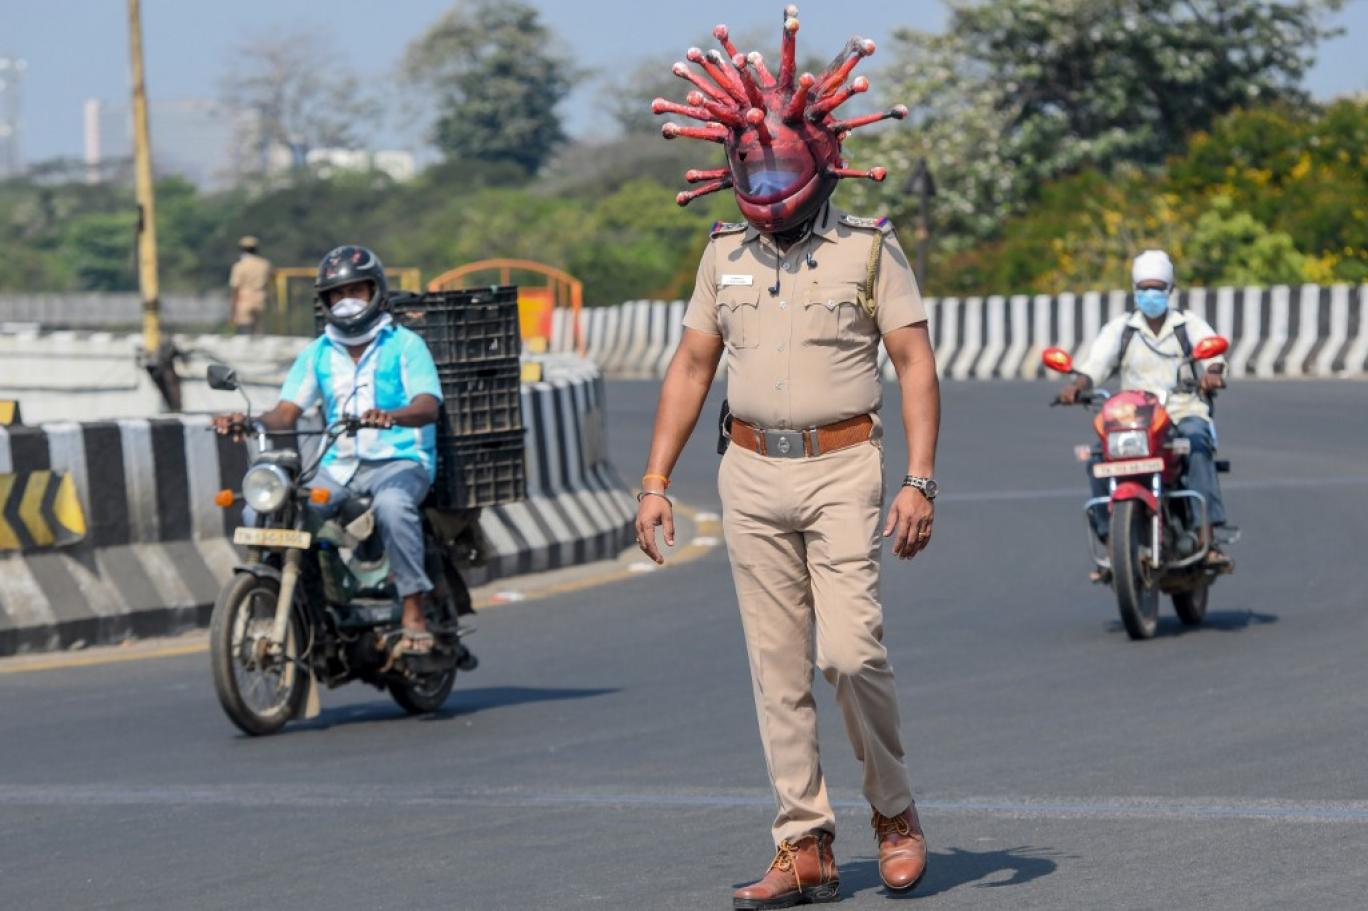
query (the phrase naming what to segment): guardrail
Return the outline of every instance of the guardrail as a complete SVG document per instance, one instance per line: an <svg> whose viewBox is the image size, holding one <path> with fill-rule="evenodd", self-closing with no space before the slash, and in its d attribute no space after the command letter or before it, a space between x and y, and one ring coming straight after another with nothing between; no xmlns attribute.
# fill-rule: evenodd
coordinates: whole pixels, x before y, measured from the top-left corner
<svg viewBox="0 0 1368 911"><path fill-rule="evenodd" d="M142 304L138 292L62 292L58 293L0 293L0 324L19 323L76 329L108 329L116 327L136 327L142 323ZM203 294L163 294L160 298L161 318L165 326L206 327L227 324L229 314L227 292L211 292Z"/></svg>
<svg viewBox="0 0 1368 911"><path fill-rule="evenodd" d="M1228 357L1232 377L1358 377L1368 373L1368 285L1310 285L1179 290L1176 305L1199 314L1232 342ZM1124 291L1050 295L1004 295L926 300L939 373L949 379L1036 379L1046 376L1038 357L1045 346L1058 345L1081 357L1104 322L1126 311L1129 295ZM587 355L610 376L624 378L661 377L682 333L683 301L631 301L620 305L586 309L580 321L587 340ZM566 350L574 327L564 315L554 324L552 350ZM883 351L880 363L888 380L895 377Z"/></svg>

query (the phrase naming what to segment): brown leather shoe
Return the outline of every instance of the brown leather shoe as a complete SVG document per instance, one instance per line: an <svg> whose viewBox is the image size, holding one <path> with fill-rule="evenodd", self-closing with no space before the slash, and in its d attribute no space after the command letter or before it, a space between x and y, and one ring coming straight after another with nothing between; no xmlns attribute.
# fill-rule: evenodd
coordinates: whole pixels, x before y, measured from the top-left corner
<svg viewBox="0 0 1368 911"><path fill-rule="evenodd" d="M833 902L839 899L838 873L831 847L833 837L831 833L820 831L801 837L796 842L782 841L765 876L756 882L736 890L733 895L734 909L779 909L804 904Z"/></svg>
<svg viewBox="0 0 1368 911"><path fill-rule="evenodd" d="M914 803L895 817L886 817L874 810L872 821L876 834L879 850L879 871L884 884L890 891L908 891L915 887L924 875L927 863L925 841Z"/></svg>

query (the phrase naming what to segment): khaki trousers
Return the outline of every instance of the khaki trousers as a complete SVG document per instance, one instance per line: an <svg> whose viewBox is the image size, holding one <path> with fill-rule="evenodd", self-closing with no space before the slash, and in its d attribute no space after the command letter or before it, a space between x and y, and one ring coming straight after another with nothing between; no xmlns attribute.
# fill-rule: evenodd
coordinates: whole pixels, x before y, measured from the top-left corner
<svg viewBox="0 0 1368 911"><path fill-rule="evenodd" d="M815 706L812 693L814 663L833 685L855 755L864 765L863 792L874 808L888 817L902 812L912 801L901 745L894 678L882 640L882 611L879 599L880 524L884 491L881 448L874 443L863 444L808 459L768 458L734 445L728 447L719 474L724 529L748 652L761 738L779 811L772 827L775 842L795 839L814 829L835 832L835 822L820 764Z"/></svg>

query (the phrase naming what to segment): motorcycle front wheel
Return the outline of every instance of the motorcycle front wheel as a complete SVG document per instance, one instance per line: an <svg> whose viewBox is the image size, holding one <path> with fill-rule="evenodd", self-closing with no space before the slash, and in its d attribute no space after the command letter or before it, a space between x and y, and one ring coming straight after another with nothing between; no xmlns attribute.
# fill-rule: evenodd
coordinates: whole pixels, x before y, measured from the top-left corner
<svg viewBox="0 0 1368 911"><path fill-rule="evenodd" d="M1159 590L1145 564L1143 551L1147 551L1146 542L1151 529L1150 515L1139 500L1126 500L1113 504L1110 526L1110 545L1114 587L1121 619L1128 635L1133 641L1152 638L1156 631L1159 600Z"/></svg>
<svg viewBox="0 0 1368 911"><path fill-rule="evenodd" d="M304 641L303 629L297 614L292 610L283 649L278 655L269 646L280 585L274 580L241 572L222 590L213 610L210 626L210 652L215 690L220 703L230 720L245 733L256 736L274 734L301 711L308 692L307 672L299 666L300 643Z"/></svg>

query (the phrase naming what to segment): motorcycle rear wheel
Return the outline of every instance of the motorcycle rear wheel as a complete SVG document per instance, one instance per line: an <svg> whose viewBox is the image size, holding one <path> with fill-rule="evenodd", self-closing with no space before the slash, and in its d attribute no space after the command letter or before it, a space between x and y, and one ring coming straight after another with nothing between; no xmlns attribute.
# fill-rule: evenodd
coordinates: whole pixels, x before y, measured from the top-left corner
<svg viewBox="0 0 1368 911"><path fill-rule="evenodd" d="M1154 637L1157 626L1159 591L1144 563L1142 548L1150 529L1150 516L1140 501L1126 500L1113 505L1109 534L1114 587L1121 619L1128 635L1133 640L1143 640Z"/></svg>
<svg viewBox="0 0 1368 911"><path fill-rule="evenodd" d="M395 702L408 713L412 715L430 714L436 712L450 695L457 673L455 667L441 672L424 675L416 682L392 682L388 684L388 689Z"/></svg>
<svg viewBox="0 0 1368 911"><path fill-rule="evenodd" d="M209 635L211 663L216 694L225 713L236 726L249 735L260 736L276 733L302 710L308 691L307 672L296 663L304 637L299 617L292 610L282 655L258 666L253 647L272 627L280 585L274 580L241 572L221 592L212 612Z"/></svg>
<svg viewBox="0 0 1368 911"><path fill-rule="evenodd" d="M1175 592L1171 595L1175 612L1183 624L1189 626L1197 626L1203 622L1207 609L1210 587L1209 583L1205 583L1186 591Z"/></svg>

